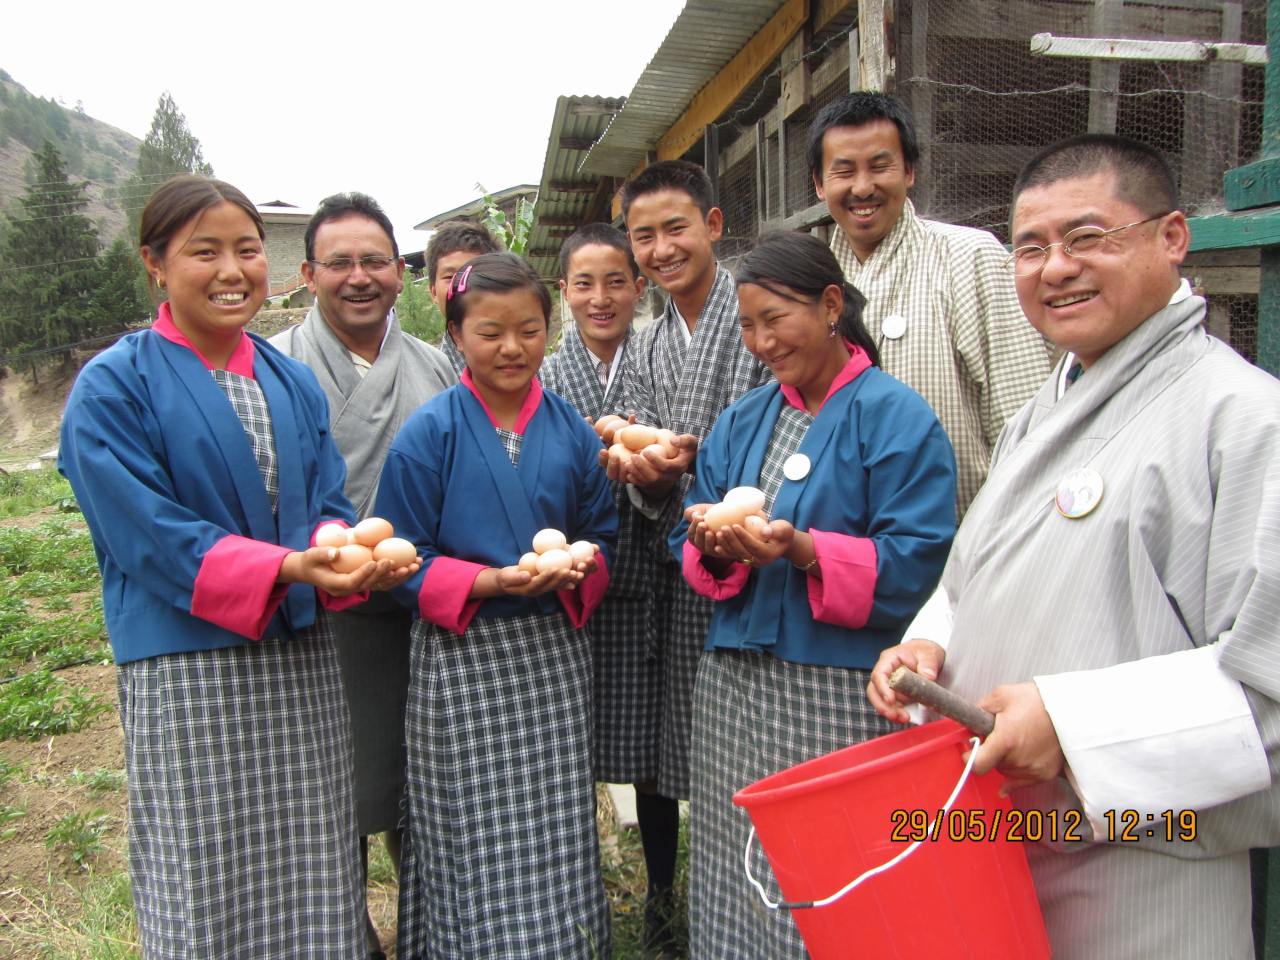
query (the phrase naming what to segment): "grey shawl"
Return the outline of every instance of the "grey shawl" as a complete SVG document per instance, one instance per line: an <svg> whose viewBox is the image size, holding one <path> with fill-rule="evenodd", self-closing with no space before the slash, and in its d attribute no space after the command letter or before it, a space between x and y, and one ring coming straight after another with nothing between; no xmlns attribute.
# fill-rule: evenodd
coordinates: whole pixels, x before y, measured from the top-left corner
<svg viewBox="0 0 1280 960"><path fill-rule="evenodd" d="M1194 296L1162 309L1099 359L1059 401L1053 377L1008 424L995 451L991 471L957 535L943 580L956 612L942 681L965 697L978 698L1000 684L1135 661L1218 643L1221 668L1243 683L1275 775L1280 747L1280 663L1280 385L1203 331L1204 300ZM1137 844L1029 843L1028 854L1056 957L1250 957L1248 847L1280 843L1280 804L1274 787L1201 811L1194 843L1145 837ZM1053 506L1058 485L1067 474L1085 466L1101 475L1105 490L1096 510L1079 520L1066 519ZM1079 809L1079 800L1064 779L1014 792L1015 805L1028 810Z"/></svg>
<svg viewBox="0 0 1280 960"><path fill-rule="evenodd" d="M313 306L303 322L271 338L271 344L310 367L328 399L332 436L347 465L346 493L360 518L370 514L387 450L403 422L421 404L458 381L441 351L402 331L393 311L388 316L389 328L378 356L363 379L356 370L349 351L324 320L318 306Z"/></svg>

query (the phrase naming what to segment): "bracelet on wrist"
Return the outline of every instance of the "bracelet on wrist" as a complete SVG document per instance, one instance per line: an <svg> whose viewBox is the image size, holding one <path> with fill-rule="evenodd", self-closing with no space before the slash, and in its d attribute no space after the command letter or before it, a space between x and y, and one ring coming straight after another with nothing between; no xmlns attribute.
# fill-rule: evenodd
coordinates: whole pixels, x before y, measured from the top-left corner
<svg viewBox="0 0 1280 960"><path fill-rule="evenodd" d="M793 562L793 566L798 570L802 572L807 572L813 568L818 562L818 557L816 551L814 555L806 564L800 564Z"/></svg>

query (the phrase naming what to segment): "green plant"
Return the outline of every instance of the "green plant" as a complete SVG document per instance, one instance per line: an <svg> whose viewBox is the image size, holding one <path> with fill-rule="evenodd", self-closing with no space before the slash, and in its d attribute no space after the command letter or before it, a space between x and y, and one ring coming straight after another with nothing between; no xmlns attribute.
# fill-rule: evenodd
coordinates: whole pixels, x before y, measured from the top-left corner
<svg viewBox="0 0 1280 960"><path fill-rule="evenodd" d="M95 794L120 792L125 784L125 771L100 768L91 772L83 772L78 769L74 769L68 778L69 782L77 786L83 787Z"/></svg>
<svg viewBox="0 0 1280 960"><path fill-rule="evenodd" d="M0 786L4 785L21 773L23 768L20 764L0 758Z"/></svg>
<svg viewBox="0 0 1280 960"><path fill-rule="evenodd" d="M510 221L482 184L477 183L476 188L482 193L485 212L483 223L495 236L502 240L507 250L518 255L524 255L534 218L534 203L523 197L518 198L514 215L514 221Z"/></svg>
<svg viewBox="0 0 1280 960"><path fill-rule="evenodd" d="M406 282L395 304L396 315L404 331L429 343L436 344L443 338L445 326L444 319L432 297L429 283L424 280Z"/></svg>
<svg viewBox="0 0 1280 960"><path fill-rule="evenodd" d="M74 732L95 716L111 710L111 706L99 696L71 688L46 670L37 670L6 682L0 688L0 739L34 739L44 736Z"/></svg>
<svg viewBox="0 0 1280 960"><path fill-rule="evenodd" d="M88 869L88 863L101 849L103 836L110 822L110 816L100 808L91 811L67 814L46 832L45 848L52 850L61 848L82 869Z"/></svg>
<svg viewBox="0 0 1280 960"><path fill-rule="evenodd" d="M69 483L54 470L22 471L0 475L0 516L23 516L45 506L57 506L64 498L75 504Z"/></svg>
<svg viewBox="0 0 1280 960"><path fill-rule="evenodd" d="M16 826L9 826L11 822L25 817L27 813L25 805L6 804L0 806L0 841L11 839L17 832Z"/></svg>

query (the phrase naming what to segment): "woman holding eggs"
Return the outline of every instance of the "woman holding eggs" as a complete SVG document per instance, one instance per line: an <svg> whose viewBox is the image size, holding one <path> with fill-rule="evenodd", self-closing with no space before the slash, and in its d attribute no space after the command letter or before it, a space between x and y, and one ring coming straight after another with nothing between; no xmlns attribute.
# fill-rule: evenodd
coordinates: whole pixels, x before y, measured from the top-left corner
<svg viewBox="0 0 1280 960"><path fill-rule="evenodd" d="M160 186L141 215L141 253L153 285L168 294L152 327L124 338L86 364L70 394L62 425L59 467L71 483L92 534L103 580L104 614L116 663L128 785L130 875L145 957L355 957L365 946L351 783L351 755L345 702L325 611L361 602L367 590L395 586L418 567L371 561L346 574L333 570L334 549L308 546L322 521L354 521L343 491L344 466L330 439L325 398L309 370L243 330L268 293L263 224L253 204L236 188L217 180L184 175Z"/></svg>
<svg viewBox="0 0 1280 960"><path fill-rule="evenodd" d="M691 809L690 927L692 956L778 959L807 955L788 912L762 917L744 888L742 858L750 823L731 803L733 793L767 774L890 730L865 699L866 678L886 640L894 644L938 581L955 528L955 471L952 450L934 414L918 394L878 369L875 346L859 319L863 298L847 282L826 244L804 233L767 236L741 261L736 276L743 339L748 350L769 367L777 381L757 388L724 411L698 453L696 479L670 541L694 590L717 601L695 685ZM736 504L753 486L763 492L767 524L745 516L712 532L707 513L725 498ZM754 870L771 875L757 848Z"/></svg>

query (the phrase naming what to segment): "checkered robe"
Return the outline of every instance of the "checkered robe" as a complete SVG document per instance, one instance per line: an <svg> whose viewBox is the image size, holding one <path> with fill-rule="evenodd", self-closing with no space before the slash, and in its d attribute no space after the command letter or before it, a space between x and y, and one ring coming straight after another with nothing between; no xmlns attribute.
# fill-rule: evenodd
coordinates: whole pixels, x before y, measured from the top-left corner
<svg viewBox="0 0 1280 960"><path fill-rule="evenodd" d="M718 266L716 278L687 348L677 324L682 323L671 303L640 335L635 357L640 376L638 386L639 420L703 439L720 413L732 402L772 377L764 366L747 352L741 340L736 289L731 273ZM711 601L695 594L684 580L678 563L667 553L660 551L656 606L663 707L658 792L669 797L689 797L689 744L693 686L698 657L706 638L712 611ZM662 544L679 517L691 479L684 476L664 502L656 525Z"/></svg>
<svg viewBox="0 0 1280 960"><path fill-rule="evenodd" d="M439 345L439 349L445 354L456 375L460 377L466 365L464 357L447 330L444 335Z"/></svg>
<svg viewBox="0 0 1280 960"><path fill-rule="evenodd" d="M592 686L590 640L585 631L573 629L564 613L474 619L463 636L418 619L412 630L410 696L406 717L406 737L409 747L407 826L401 864L397 956L404 960L488 960L492 958L597 958L611 955L608 908L600 872L591 753ZM498 432L514 464L518 460L521 436L501 428Z"/></svg>
<svg viewBox="0 0 1280 960"><path fill-rule="evenodd" d="M985 478L1002 425L1026 403L1050 373L1050 349L1021 312L1011 274L1004 265L1008 252L986 231L920 219L908 200L898 221L864 263L859 263L843 231L834 230L830 245L847 278L867 299L862 320L879 347L882 369L917 390L935 411L953 446L957 463L957 518L961 519ZM881 332L885 318L896 315L906 319L906 333L898 339L889 339Z"/></svg>
<svg viewBox="0 0 1280 960"><path fill-rule="evenodd" d="M658 652L655 612L655 579L660 545L655 538L653 523L632 506L624 487L614 483L614 498L619 514L619 537L607 594L587 625L593 640L595 695L595 766L597 779L613 782L638 782L657 778L660 719ZM625 415L636 411L635 386L638 376L634 363L635 336L629 334L607 395L600 385L591 356L572 324L565 326L561 348L544 362L539 375L544 387L569 401L581 413L593 422L606 413Z"/></svg>
<svg viewBox="0 0 1280 960"><path fill-rule="evenodd" d="M732 804L732 794L755 781L790 766L890 731L894 725L876 714L865 695L869 671L792 663L763 653L716 650L701 654L693 700L692 761L692 796L690 810L690 957L732 960L800 960L808 955L789 911L764 912L745 877L742 863L750 822L746 812ZM784 403L761 471L760 484L769 511L782 481L782 464L797 450L814 417ZM767 862L757 842L752 854L752 869L775 900L781 897Z"/></svg>
<svg viewBox="0 0 1280 960"><path fill-rule="evenodd" d="M129 867L143 954L147 958L309 957L347 960L364 954L364 901L356 841L349 726L332 633L322 611L315 624L291 640L270 639L221 649L165 655L119 665L118 684L128 786ZM255 380L220 370L213 373L244 423L273 506L278 493L274 438L267 404Z"/></svg>

